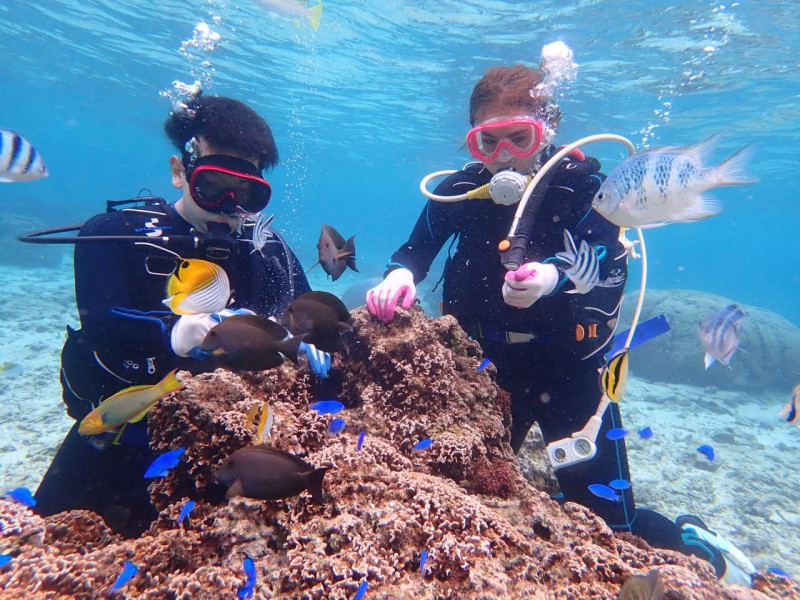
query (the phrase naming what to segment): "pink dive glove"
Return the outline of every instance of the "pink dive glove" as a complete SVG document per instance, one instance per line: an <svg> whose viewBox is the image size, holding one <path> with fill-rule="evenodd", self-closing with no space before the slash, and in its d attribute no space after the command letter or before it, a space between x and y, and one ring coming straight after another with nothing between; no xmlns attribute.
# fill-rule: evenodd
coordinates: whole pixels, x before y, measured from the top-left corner
<svg viewBox="0 0 800 600"><path fill-rule="evenodd" d="M405 268L399 268L390 272L381 283L367 292L366 303L369 312L377 317L380 322L388 323L393 319L399 298L403 295L402 308L408 310L416 300L416 289L411 271Z"/></svg>
<svg viewBox="0 0 800 600"><path fill-rule="evenodd" d="M502 293L505 303L520 309L528 308L540 298L545 295L550 294L555 288L559 280L559 271L554 265L534 262L524 264L518 270L506 272Z"/></svg>

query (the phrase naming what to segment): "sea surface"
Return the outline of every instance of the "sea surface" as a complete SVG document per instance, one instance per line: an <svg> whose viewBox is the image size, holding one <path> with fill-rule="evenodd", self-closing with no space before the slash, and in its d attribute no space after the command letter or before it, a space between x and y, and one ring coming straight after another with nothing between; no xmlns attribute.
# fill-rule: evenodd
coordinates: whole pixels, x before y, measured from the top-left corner
<svg viewBox="0 0 800 600"><path fill-rule="evenodd" d="M321 224L333 224L346 238L355 234L360 275L346 273L337 292L362 278L379 277L390 254L406 239L424 203L417 185L430 171L459 168L470 158L464 146L471 88L489 67L519 63L537 67L543 45L560 40L573 49L578 76L558 89L558 103L563 115L558 144L601 132L626 136L638 149L696 144L718 131L725 134L714 158L718 163L746 144L757 145L750 169L758 184L712 190L726 209L713 219L646 230L650 287L706 291L781 314L793 326L800 326L800 3L793 0L760 0L736 2L614 0L530 1L468 0L326 0L318 32L306 22L268 12L255 0L0 0L0 127L23 133L45 158L51 177L31 183L0 184L0 282L5 294L0 311L5 332L14 332L0 350L0 360L23 367L0 377L0 402L10 410L0 445L0 493L17 484L34 487L69 423L59 406L58 355L65 325L77 323L71 291L71 247L46 248L24 255L13 238L26 230L80 223L105 208L105 200L130 198L146 192L177 200L169 172L170 147L161 129L181 86L199 81L206 92L245 100L271 123L282 161L268 176L275 190L269 210L306 267L314 263ZM779 439L796 460L781 461L774 480L790 507L760 531L752 514L746 527L734 522L737 507L756 500L746 484L717 495L713 509L725 519L718 527L758 554L761 569L776 564L800 577L800 561L775 537L799 534L797 464L800 429L783 428ZM610 171L626 156L622 145L604 142L584 148ZM673 516L669 497L652 488L659 483L657 462L642 478L649 484L642 498ZM779 466L771 459L761 462L743 447L736 473ZM739 426L750 427L758 414L778 428L773 404L759 411L749 403ZM681 496L699 480L688 459L682 474L694 473ZM643 403L634 410L657 419L654 407ZM800 384L800 364L775 364L774 369L797 371ZM638 388L643 402L661 392ZM638 287L636 264L629 287ZM680 418L670 414L669 422L680 429Z"/></svg>

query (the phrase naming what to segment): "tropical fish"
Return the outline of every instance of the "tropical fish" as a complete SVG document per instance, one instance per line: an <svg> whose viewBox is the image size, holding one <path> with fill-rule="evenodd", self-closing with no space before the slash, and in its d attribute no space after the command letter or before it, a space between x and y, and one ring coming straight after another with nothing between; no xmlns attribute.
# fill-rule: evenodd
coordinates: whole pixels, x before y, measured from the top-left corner
<svg viewBox="0 0 800 600"><path fill-rule="evenodd" d="M431 439L427 439L420 441L414 445L413 450L415 451L419 451L424 450L432 446L433 440Z"/></svg>
<svg viewBox="0 0 800 600"><path fill-rule="evenodd" d="M485 369L491 362L492 361L488 358L484 358L480 364L475 370L479 372Z"/></svg>
<svg viewBox="0 0 800 600"><path fill-rule="evenodd" d="M419 571L422 576L426 575L425 574L425 568L428 556L428 552L427 550L423 550L420 557L420 564Z"/></svg>
<svg viewBox="0 0 800 600"><path fill-rule="evenodd" d="M353 598L353 600L362 600L365 596L368 589L368 581L365 580L360 586Z"/></svg>
<svg viewBox="0 0 800 600"><path fill-rule="evenodd" d="M661 578L660 572L657 568L652 570L646 575L635 575L628 578L622 587L618 596L618 600L663 600L666 596L666 591Z"/></svg>
<svg viewBox="0 0 800 600"><path fill-rule="evenodd" d="M296 364L299 344L305 339L303 335L291 337L282 326L269 319L256 315L232 315L215 326L209 331L201 345L201 349L214 357L223 366L231 370L258 371L277 367L287 358Z"/></svg>
<svg viewBox="0 0 800 600"><path fill-rule="evenodd" d="M24 370L23 366L17 363L9 362L0 363L0 373L3 377L14 378L18 377L23 374Z"/></svg>
<svg viewBox="0 0 800 600"><path fill-rule="evenodd" d="M179 464L180 458L184 453L186 449L182 447L167 452L159 456L153 461L144 474L144 478L148 478L163 477L173 468Z"/></svg>
<svg viewBox="0 0 800 600"><path fill-rule="evenodd" d="M154 385L137 385L123 389L102 402L99 406L90 412L81 422L78 430L81 435L95 435L109 431L128 423L135 423L141 420L157 403L161 399L171 393L184 387L183 383L177 379L174 370L169 373L158 383Z"/></svg>
<svg viewBox="0 0 800 600"><path fill-rule="evenodd" d="M302 295L290 303L278 320L281 325L294 335L305 334L304 342L315 345L319 349L326 352L349 351L349 344L345 335L352 331L351 318L350 313L340 299L334 295L323 291L312 291Z"/></svg>
<svg viewBox="0 0 800 600"><path fill-rule="evenodd" d="M361 431L359 435L358 441L357 444L357 452L361 450L365 439L366 431Z"/></svg>
<svg viewBox="0 0 800 600"><path fill-rule="evenodd" d="M317 411L320 415L335 414L346 408L342 402L335 400L321 400L310 404L311 409Z"/></svg>
<svg viewBox="0 0 800 600"><path fill-rule="evenodd" d="M224 269L215 263L200 259L182 259L176 270L169 278L167 284L167 298L162 301L173 313L180 315L191 315L221 312L228 304L231 294L229 279Z"/></svg>
<svg viewBox="0 0 800 600"><path fill-rule="evenodd" d="M266 244L273 236L270 226L275 217L275 215L264 217L263 213L259 213L258 217L253 226L252 238L250 242L254 247L251 254L257 251L264 257L263 249Z"/></svg>
<svg viewBox="0 0 800 600"><path fill-rule="evenodd" d="M257 575L254 561L247 554L243 560L243 568L246 578L244 586L237 589L237 598L244 600L251 598L253 596Z"/></svg>
<svg viewBox="0 0 800 600"><path fill-rule="evenodd" d="M613 502L621 502L621 497L615 490L604 484L592 484L588 486L589 491L596 496Z"/></svg>
<svg viewBox="0 0 800 600"><path fill-rule="evenodd" d="M335 281L340 277L347 267L357 272L355 254L354 235L345 241L343 237L331 226L323 224L321 234L317 245L319 260L308 271L314 268L317 264L321 265L324 271Z"/></svg>
<svg viewBox="0 0 800 600"><path fill-rule="evenodd" d="M780 413L780 415L786 422L800 427L800 384L794 388L792 398L783 408Z"/></svg>
<svg viewBox="0 0 800 600"><path fill-rule="evenodd" d="M12 130L0 129L0 182L19 182L32 181L46 177L50 174L44 164L43 158L27 139Z"/></svg>
<svg viewBox="0 0 800 600"><path fill-rule="evenodd" d="M576 248L574 240L570 232L564 229L564 241L565 251L556 253L556 257L568 265L564 272L573 284L575 289L565 292L585 294L597 286L602 287L615 287L623 282L613 283L600 282L599 274L600 258L595 247L588 244L585 240L581 240L580 247Z"/></svg>
<svg viewBox="0 0 800 600"><path fill-rule="evenodd" d="M13 558L12 555L6 554L0 554L0 570L10 564Z"/></svg>
<svg viewBox="0 0 800 600"><path fill-rule="evenodd" d="M268 402L264 402L262 405L261 416L257 432L257 439L259 443L264 443L266 438L271 438L271 430L274 423L274 414Z"/></svg>
<svg viewBox="0 0 800 600"><path fill-rule="evenodd" d="M116 592L132 580L138 572L137 568L131 561L125 561L123 572L118 577L108 592L112 594Z"/></svg>
<svg viewBox="0 0 800 600"><path fill-rule="evenodd" d="M609 482L609 487L615 490L623 490L631 488L631 484L629 481L621 479L616 479Z"/></svg>
<svg viewBox="0 0 800 600"><path fill-rule="evenodd" d="M186 520L188 524L188 518L190 514L195 507L197 502L188 500L181 510L178 519L178 526L180 526L183 521Z"/></svg>
<svg viewBox="0 0 800 600"><path fill-rule="evenodd" d="M705 350L704 363L707 370L714 362L719 361L727 367L732 356L739 346L743 322L745 315L737 305L730 305L706 318L699 326L699 333L702 344Z"/></svg>
<svg viewBox="0 0 800 600"><path fill-rule="evenodd" d="M347 422L343 419L333 419L330 424L329 429L331 433L337 434L344 430Z"/></svg>
<svg viewBox="0 0 800 600"><path fill-rule="evenodd" d="M652 428L648 426L639 430L638 433L641 438L646 440L652 438L654 434Z"/></svg>
<svg viewBox="0 0 800 600"><path fill-rule="evenodd" d="M624 350L611 358L601 370L600 377L600 385L604 392L612 402L618 403L624 394L627 385L628 377L628 351Z"/></svg>
<svg viewBox="0 0 800 600"><path fill-rule="evenodd" d="M700 144L686 147L663 147L637 153L623 161L601 185L593 200L593 208L609 221L618 226L632 228L647 228L661 226L671 222L690 222L700 220L721 213L722 206L714 199L702 194L708 190L719 186L748 184L756 182L744 173L746 164L752 154L752 146L743 148L719 165L711 168L705 167L720 138L720 134L715 134Z"/></svg>
<svg viewBox="0 0 800 600"><path fill-rule="evenodd" d="M625 428L613 428L606 432L606 438L613 441L619 440L624 438L627 436L628 432Z"/></svg>
<svg viewBox="0 0 800 600"><path fill-rule="evenodd" d="M697 451L704 455L711 461L716 460L717 454L713 446L709 445L702 445L697 448Z"/></svg>
<svg viewBox="0 0 800 600"><path fill-rule="evenodd" d="M315 468L298 457L287 452L268 446L246 446L231 454L215 472L215 478L228 487L227 497L242 496L256 499L273 500L296 496L306 489L316 503L323 503L322 486L323 476L329 467Z"/></svg>
<svg viewBox="0 0 800 600"><path fill-rule="evenodd" d="M8 491L4 495L16 502L24 505L28 507L36 506L36 500L30 490L25 487L19 487Z"/></svg>
<svg viewBox="0 0 800 600"><path fill-rule="evenodd" d="M268 11L279 16L290 18L307 20L314 31L319 30L323 6L323 1L310 8L295 0L254 0L256 4Z"/></svg>

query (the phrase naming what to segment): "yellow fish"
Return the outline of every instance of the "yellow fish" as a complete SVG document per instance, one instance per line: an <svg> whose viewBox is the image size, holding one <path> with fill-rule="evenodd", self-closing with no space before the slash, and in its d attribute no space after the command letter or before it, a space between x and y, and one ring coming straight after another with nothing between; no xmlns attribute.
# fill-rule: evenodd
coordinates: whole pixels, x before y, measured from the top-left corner
<svg viewBox="0 0 800 600"><path fill-rule="evenodd" d="M789 423L800 427L800 384L798 384L793 391L792 399L784 406L779 415Z"/></svg>
<svg viewBox="0 0 800 600"><path fill-rule="evenodd" d="M612 402L618 403L624 394L628 379L628 350L623 350L610 359L606 365L601 369L600 382L602 389Z"/></svg>
<svg viewBox="0 0 800 600"><path fill-rule="evenodd" d="M209 261L198 259L182 259L178 267L170 277L167 284L167 297L163 302L174 313L180 315L189 315L219 312L226 307L230 298L230 283L227 275L223 268Z"/></svg>
<svg viewBox="0 0 800 600"><path fill-rule="evenodd" d="M79 433L83 435L95 435L115 429L125 424L138 422L154 407L159 400L172 392L183 388L184 384L177 379L173 370L158 383L154 385L139 385L126 388L113 395L104 401L84 418L79 425Z"/></svg>

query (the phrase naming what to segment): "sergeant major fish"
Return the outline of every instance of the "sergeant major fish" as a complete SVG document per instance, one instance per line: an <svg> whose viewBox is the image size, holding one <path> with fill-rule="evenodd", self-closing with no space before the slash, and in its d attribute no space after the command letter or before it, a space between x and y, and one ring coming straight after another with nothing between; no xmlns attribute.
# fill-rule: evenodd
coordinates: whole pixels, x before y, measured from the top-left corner
<svg viewBox="0 0 800 600"><path fill-rule="evenodd" d="M576 288L565 292L585 294L597 286L602 287L613 287L620 284L601 282L599 275L600 257L595 247L582 240L578 249L570 232L564 229L564 241L565 251L556 253L556 257L568 265L564 272Z"/></svg>
<svg viewBox="0 0 800 600"><path fill-rule="evenodd" d="M722 208L718 201L702 194L708 190L719 186L751 184L756 181L745 174L745 167L752 154L752 146L744 147L716 167L705 167L720 138L719 132L699 144L686 147L663 147L636 153L619 165L601 185L593 200L593 208L609 221L620 227L641 228L657 227L672 222L690 222L700 220L720 213Z"/></svg>
<svg viewBox="0 0 800 600"><path fill-rule="evenodd" d="M0 128L0 182L21 182L37 180L48 176L49 174L42 157L28 140L16 132Z"/></svg>
<svg viewBox="0 0 800 600"><path fill-rule="evenodd" d="M739 346L743 322L745 315L737 305L729 305L706 318L699 326L699 332L702 344L705 350L704 363L707 370L714 362L719 361L727 367L732 356Z"/></svg>

